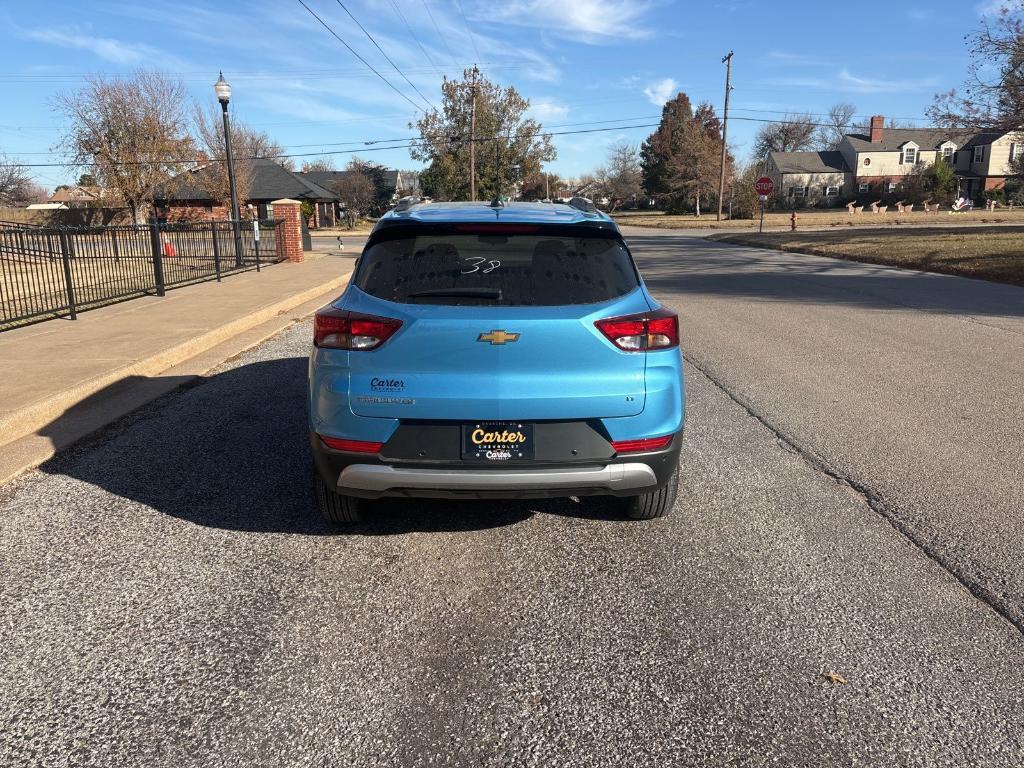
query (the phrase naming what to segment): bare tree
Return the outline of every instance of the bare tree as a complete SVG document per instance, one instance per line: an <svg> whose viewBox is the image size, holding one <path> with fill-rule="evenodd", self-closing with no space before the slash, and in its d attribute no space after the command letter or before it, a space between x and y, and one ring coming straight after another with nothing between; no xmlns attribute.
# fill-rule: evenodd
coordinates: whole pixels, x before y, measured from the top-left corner
<svg viewBox="0 0 1024 768"><path fill-rule="evenodd" d="M157 73L139 72L127 79L90 76L81 91L58 95L54 108L65 117L70 126L59 144L72 157L72 163L94 175L102 187L122 198L130 210L134 221L139 221L143 206L152 200L155 188L187 168L194 154L183 106L186 102L186 91L182 83Z"/></svg>
<svg viewBox="0 0 1024 768"><path fill-rule="evenodd" d="M822 125L817 126L814 134L813 143L814 148L820 151L834 151L838 149L844 137L853 127L853 118L856 112L856 106L850 103L838 103L830 107L827 117Z"/></svg>
<svg viewBox="0 0 1024 768"><path fill-rule="evenodd" d="M754 218L760 210L760 203L754 186L757 179L764 175L764 164L756 159L737 169L729 179L726 191L726 204L730 211L732 219L747 219Z"/></svg>
<svg viewBox="0 0 1024 768"><path fill-rule="evenodd" d="M242 123L241 140L245 149L251 157L269 159L289 170L294 170L294 164L291 158L285 157L285 148L264 131L259 131ZM235 135L234 122L232 122L232 135Z"/></svg>
<svg viewBox="0 0 1024 768"><path fill-rule="evenodd" d="M331 157L326 156L302 162L301 172L332 172L336 170L334 161Z"/></svg>
<svg viewBox="0 0 1024 768"><path fill-rule="evenodd" d="M193 121L198 144L211 162L210 170L199 177L204 188L211 198L225 204L230 201L230 190L226 162L225 138L223 132L223 120L219 103L205 108L196 103L193 108ZM241 204L249 198L254 171L253 160L259 158L278 160L284 150L264 132L257 131L239 121L231 121L231 135L237 194Z"/></svg>
<svg viewBox="0 0 1024 768"><path fill-rule="evenodd" d="M755 137L754 157L758 159L764 158L771 152L784 152L803 151L811 149L815 142L815 120L808 114L786 114L782 120L765 123L758 131Z"/></svg>
<svg viewBox="0 0 1024 768"><path fill-rule="evenodd" d="M1024 2L1020 0L1006 0L997 16L983 18L979 29L967 38L971 59L963 89L937 94L927 116L937 125L973 129L1015 130L1024 125Z"/></svg>
<svg viewBox="0 0 1024 768"><path fill-rule="evenodd" d="M642 174L639 147L625 142L611 146L607 165L599 168L596 174L603 194L609 198L611 210L615 210L619 204L629 200L635 201L642 191Z"/></svg>
<svg viewBox="0 0 1024 768"><path fill-rule="evenodd" d="M358 171L352 171L334 185L334 190L345 207L346 220L350 228L354 227L360 216L364 214L376 200L377 190L371 177L365 173Z"/></svg>
<svg viewBox="0 0 1024 768"><path fill-rule="evenodd" d="M9 159L4 155L0 154L0 205L17 206L25 204L33 195L34 183L28 173L26 168Z"/></svg>

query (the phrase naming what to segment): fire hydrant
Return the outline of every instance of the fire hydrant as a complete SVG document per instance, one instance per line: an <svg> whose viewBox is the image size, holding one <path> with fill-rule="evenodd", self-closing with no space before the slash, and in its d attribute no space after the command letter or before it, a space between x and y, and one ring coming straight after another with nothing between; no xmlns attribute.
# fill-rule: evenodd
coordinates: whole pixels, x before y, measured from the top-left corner
<svg viewBox="0 0 1024 768"><path fill-rule="evenodd" d="M791 231L797 231L797 219L798 219L796 211L794 210L791 215Z"/></svg>

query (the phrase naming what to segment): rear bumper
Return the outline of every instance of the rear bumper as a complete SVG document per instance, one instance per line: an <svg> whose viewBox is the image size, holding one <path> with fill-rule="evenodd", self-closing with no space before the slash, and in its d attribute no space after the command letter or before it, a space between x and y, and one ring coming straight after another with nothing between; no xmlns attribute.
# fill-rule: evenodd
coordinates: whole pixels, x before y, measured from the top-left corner
<svg viewBox="0 0 1024 768"><path fill-rule="evenodd" d="M392 460L383 456L342 452L329 449L314 432L310 434L314 463L324 482L342 494L370 499L384 497L451 498L539 498L596 495L633 496L653 491L665 485L678 465L683 433L679 431L667 448L659 451L571 462L541 462L525 464L485 465L465 462Z"/></svg>
<svg viewBox="0 0 1024 768"><path fill-rule="evenodd" d="M559 496L581 493L641 493L657 487L657 477L648 465L641 463L623 463L604 466L555 469L508 469L504 470L407 468L354 463L342 471L337 482L338 488L346 494L377 497L385 495L444 498L497 496L502 497Z"/></svg>

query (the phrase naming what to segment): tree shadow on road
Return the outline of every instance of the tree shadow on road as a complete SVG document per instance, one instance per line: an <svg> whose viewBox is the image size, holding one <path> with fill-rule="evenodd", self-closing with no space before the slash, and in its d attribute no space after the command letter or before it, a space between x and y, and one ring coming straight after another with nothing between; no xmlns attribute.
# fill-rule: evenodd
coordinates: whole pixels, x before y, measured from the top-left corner
<svg viewBox="0 0 1024 768"><path fill-rule="evenodd" d="M909 308L944 314L1019 317L1024 316L1024 288L976 279L960 278L830 258L759 249L684 236L632 236L628 239L646 283L655 294L677 293L829 305L900 311Z"/></svg>
<svg viewBox="0 0 1024 768"><path fill-rule="evenodd" d="M473 501L381 500L364 524L338 528L322 522L313 500L311 460L307 434L306 359L294 357L250 363L198 380L182 378L170 384L184 387L164 396L42 464L41 471L76 478L167 515L210 527L247 532L316 535L393 535L419 531L434 532L473 530L512 525L540 512L573 517L615 518L610 500ZM52 439L66 433L69 424L88 422L125 391L168 384L157 379L136 377L90 396L39 431Z"/></svg>

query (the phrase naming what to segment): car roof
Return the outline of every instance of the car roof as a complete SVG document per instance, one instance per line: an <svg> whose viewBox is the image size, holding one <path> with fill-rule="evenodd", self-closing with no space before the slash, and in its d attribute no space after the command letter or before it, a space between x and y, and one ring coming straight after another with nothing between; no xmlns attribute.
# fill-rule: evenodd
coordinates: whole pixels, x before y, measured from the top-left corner
<svg viewBox="0 0 1024 768"><path fill-rule="evenodd" d="M377 228L414 223L444 224L451 223L482 223L489 222L592 226L597 229L618 231L618 227L610 217L598 210L588 211L564 203L512 202L496 206L482 202L461 202L421 203L390 211L380 218Z"/></svg>

